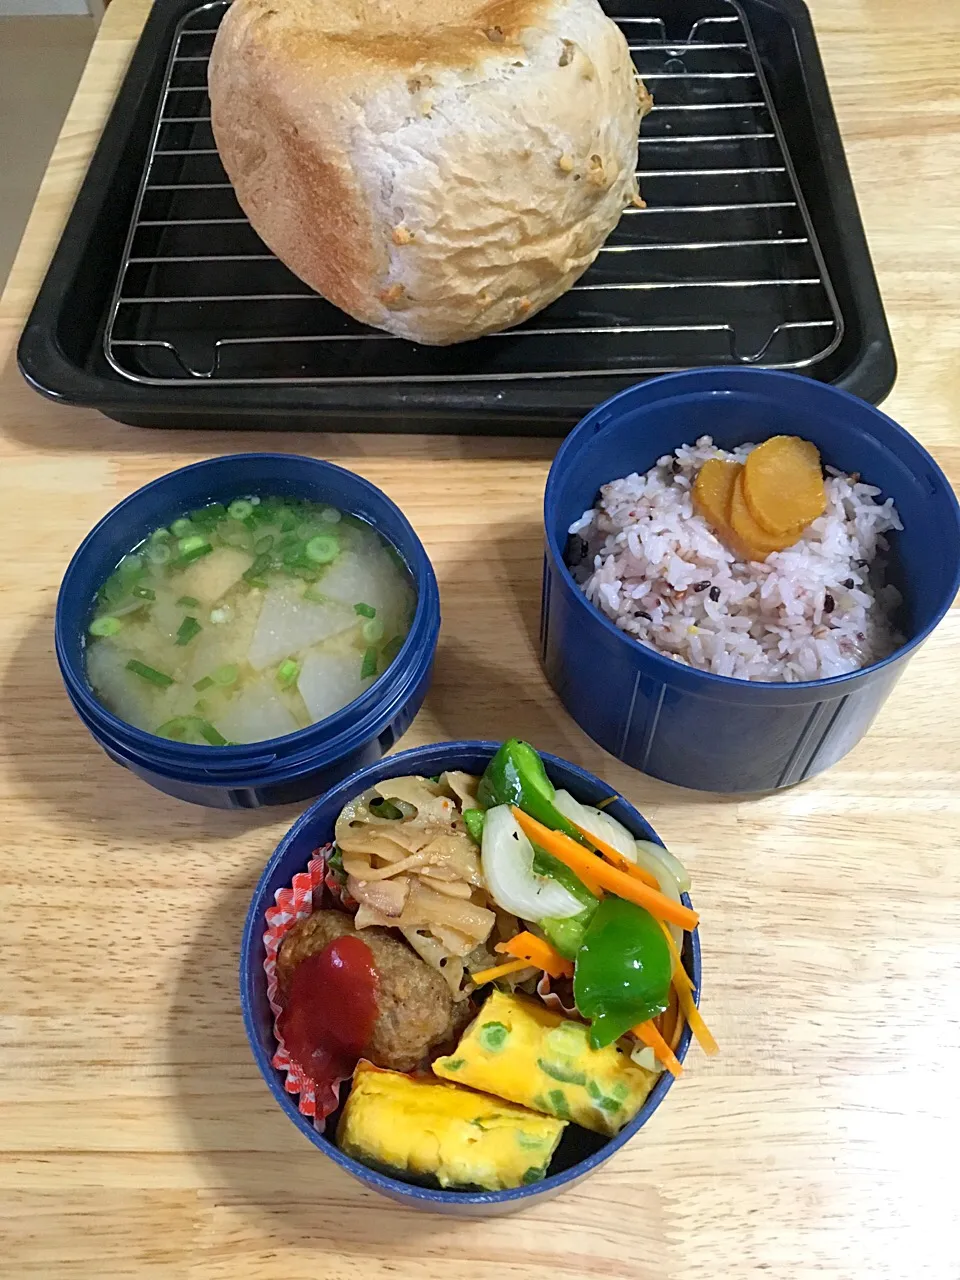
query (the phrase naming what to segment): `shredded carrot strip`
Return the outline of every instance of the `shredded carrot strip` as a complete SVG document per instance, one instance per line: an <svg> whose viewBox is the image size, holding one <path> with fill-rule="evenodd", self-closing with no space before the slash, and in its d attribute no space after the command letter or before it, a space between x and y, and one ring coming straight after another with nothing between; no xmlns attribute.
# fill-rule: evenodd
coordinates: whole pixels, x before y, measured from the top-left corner
<svg viewBox="0 0 960 1280"><path fill-rule="evenodd" d="M572 977L574 973L574 964L563 957L545 941L528 931L524 931L505 942L498 943L494 949L499 953L504 953L526 961L547 973L553 978Z"/></svg>
<svg viewBox="0 0 960 1280"><path fill-rule="evenodd" d="M654 916L689 930L697 926L699 919L697 913L596 857L571 838L562 833L551 830L516 807L512 807L513 814L521 828L531 841L556 857L578 875L586 874L597 881L603 888L646 909Z"/></svg>
<svg viewBox="0 0 960 1280"><path fill-rule="evenodd" d="M693 984L683 965L682 958L671 933L667 927L662 921L658 921L665 937L671 955L672 965L672 977L675 984L685 985L689 991L693 991Z"/></svg>
<svg viewBox="0 0 960 1280"><path fill-rule="evenodd" d="M674 1077L678 1077L682 1072L682 1067L669 1045L651 1020L639 1024L633 1028L633 1032L644 1044L653 1049L656 1056L663 1065Z"/></svg>
<svg viewBox="0 0 960 1280"><path fill-rule="evenodd" d="M671 1047L675 1049L682 1031L684 1015L695 1037L705 1052L712 1055L719 1051L717 1043L707 1027L693 999L693 982L683 965L681 956L669 931L661 920L660 924L670 950L673 964L672 977L672 988L677 998L679 1006L676 1026L671 1037L664 1037L671 1040Z"/></svg>
<svg viewBox="0 0 960 1280"><path fill-rule="evenodd" d="M532 967L527 960L515 960L504 964L469 974L470 979L477 985L482 985L513 973Z"/></svg>
<svg viewBox="0 0 960 1280"><path fill-rule="evenodd" d="M675 991L671 984L669 989L668 1006L666 1010L654 1020L657 1027L667 1042L671 1042L676 1020L678 1009Z"/></svg>
<svg viewBox="0 0 960 1280"><path fill-rule="evenodd" d="M676 1052L678 1046L680 1041L685 1023L683 1016L678 1007L676 1011L676 1017L671 1034L668 1040L672 1051Z"/></svg>
<svg viewBox="0 0 960 1280"><path fill-rule="evenodd" d="M614 866L625 873L639 880L653 889L659 891L659 883L653 875L638 865L634 863L614 847L576 823L572 824L594 845L598 852Z"/></svg>
<svg viewBox="0 0 960 1280"><path fill-rule="evenodd" d="M718 1053L718 1046L698 1010L691 991L679 986L676 989L680 1007L690 1026L694 1036L703 1049L709 1056Z"/></svg>

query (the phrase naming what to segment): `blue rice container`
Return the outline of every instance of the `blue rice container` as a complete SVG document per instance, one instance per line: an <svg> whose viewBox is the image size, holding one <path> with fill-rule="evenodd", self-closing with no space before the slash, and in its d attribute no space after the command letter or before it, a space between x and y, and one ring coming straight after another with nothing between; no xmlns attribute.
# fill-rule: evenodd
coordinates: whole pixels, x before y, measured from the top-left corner
<svg viewBox="0 0 960 1280"><path fill-rule="evenodd" d="M571 433L558 452L548 478L544 500L545 554L541 619L541 650L546 676L572 717L602 747L636 769L680 786L714 792L753 793L785 788L816 775L845 756L866 732L912 656L946 614L960 586L960 508L944 473L916 440L878 409L832 386L782 372L736 369L707 369L655 379L621 393L593 410ZM887 659L851 674L802 683L764 683L721 677L680 664L620 632L579 590L563 560L568 529L595 501L600 485L633 472L644 473L662 456L707 434L724 449L779 434L798 435L816 444L825 463L862 477L894 499L905 529L891 536L890 579L905 597L899 625L908 642Z"/></svg>
<svg viewBox="0 0 960 1280"><path fill-rule="evenodd" d="M383 492L361 477L330 463L299 455L252 453L209 459L166 475L135 492L106 515L88 535L75 554L60 585L55 624L56 654L68 696L82 722L110 757L162 792L209 807L234 809L295 802L313 798L355 770L380 758L405 732L419 710L429 685L440 626L439 596L435 574L421 542L402 512ZM226 502L247 493L298 498L332 506L366 521L398 551L410 572L418 594L416 612L405 643L389 668L355 701L321 722L280 738L245 745L213 747L177 743L140 730L117 718L95 698L84 671L84 639L95 594L125 553L154 530L187 511L215 501Z"/></svg>
<svg viewBox="0 0 960 1280"><path fill-rule="evenodd" d="M260 878L247 915L241 943L240 992L244 1024L254 1057L276 1103L307 1139L345 1171L366 1186L407 1207L439 1213L475 1217L500 1215L521 1210L570 1188L597 1169L639 1132L663 1101L674 1080L666 1071L660 1076L639 1112L616 1136L608 1138L569 1124L551 1165L553 1172L544 1180L515 1190L462 1192L411 1184L368 1167L339 1150L332 1140L337 1116L329 1118L325 1134L318 1133L311 1119L300 1113L296 1098L285 1091L285 1074L272 1066L276 1047L264 968L265 912L274 904L277 891L290 886L296 874L305 870L313 852L333 841L335 822L344 805L364 790L386 778L415 774L432 778L449 769L481 774L500 744L482 741L456 741L422 747L396 754L347 778L305 812L281 841ZM548 775L557 788L565 788L584 804L609 802L614 790L599 778L559 758L541 752ZM641 839L663 843L640 813L618 794L605 810ZM701 986L700 931L684 934L682 956L699 1005ZM685 1025L675 1055L684 1061L692 1039L689 1026Z"/></svg>

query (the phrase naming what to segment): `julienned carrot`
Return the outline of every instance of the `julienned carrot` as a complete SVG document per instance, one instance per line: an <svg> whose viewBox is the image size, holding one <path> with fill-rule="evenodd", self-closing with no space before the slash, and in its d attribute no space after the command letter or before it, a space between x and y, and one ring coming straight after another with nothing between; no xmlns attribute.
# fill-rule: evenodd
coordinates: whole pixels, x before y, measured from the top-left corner
<svg viewBox="0 0 960 1280"><path fill-rule="evenodd" d="M669 1045L652 1021L646 1021L634 1027L633 1032L642 1042L653 1050L656 1057L671 1074L676 1078L682 1073L682 1067Z"/></svg>
<svg viewBox="0 0 960 1280"><path fill-rule="evenodd" d="M682 963L682 959L672 936L666 926L660 922L673 961L672 978L672 987L678 1001L680 1012L673 1035L673 1048L679 1040L679 1032L682 1028L683 1015L690 1024L692 1032L706 1053L711 1054L718 1052L718 1047L697 1008L693 998L693 983ZM689 1013L688 1009L693 1009L693 1015Z"/></svg>
<svg viewBox="0 0 960 1280"><path fill-rule="evenodd" d="M659 890L659 883L653 875L632 861L614 847L575 822L573 824L595 847L599 853L618 869L647 885L654 890Z"/></svg>
<svg viewBox="0 0 960 1280"><path fill-rule="evenodd" d="M516 807L511 807L514 817L531 842L556 857L578 875L585 874L616 895L646 909L655 917L675 924L687 930L696 928L699 918L697 913L596 857L571 838L562 833L551 830Z"/></svg>
<svg viewBox="0 0 960 1280"><path fill-rule="evenodd" d="M472 973L468 976L477 986L493 981L524 969L535 967L525 960L515 960L510 962L484 970Z"/></svg>
<svg viewBox="0 0 960 1280"><path fill-rule="evenodd" d="M682 957L670 932L666 925L659 921L662 930L671 954L672 966L672 977L675 985L680 984L685 985L689 991L693 991L693 984L683 965Z"/></svg>
<svg viewBox="0 0 960 1280"><path fill-rule="evenodd" d="M718 1045L706 1025L695 1003L692 992L683 987L677 986L676 991L681 1010L691 1028L693 1035L706 1053L712 1055L718 1053Z"/></svg>
<svg viewBox="0 0 960 1280"><path fill-rule="evenodd" d="M678 1006L676 1010L676 1015L668 1042L672 1050L676 1052L682 1033L685 1024L685 1020Z"/></svg>
<svg viewBox="0 0 960 1280"><path fill-rule="evenodd" d="M499 953L504 953L528 962L555 978L564 977L572 977L574 973L574 964L567 960L545 941L528 931L524 931L505 942L498 943L494 949Z"/></svg>

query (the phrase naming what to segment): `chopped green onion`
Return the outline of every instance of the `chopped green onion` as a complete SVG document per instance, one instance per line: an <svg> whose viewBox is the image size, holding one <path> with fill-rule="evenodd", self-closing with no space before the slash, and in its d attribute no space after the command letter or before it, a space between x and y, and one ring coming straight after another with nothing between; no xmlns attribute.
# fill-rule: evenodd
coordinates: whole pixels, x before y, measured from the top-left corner
<svg viewBox="0 0 960 1280"><path fill-rule="evenodd" d="M388 665L394 661L403 645L404 638L400 636L395 636L383 646L382 655L384 666Z"/></svg>
<svg viewBox="0 0 960 1280"><path fill-rule="evenodd" d="M117 570L122 580L128 583L135 580L142 575L144 568L142 558L137 555L131 554L124 557L121 561Z"/></svg>
<svg viewBox="0 0 960 1280"><path fill-rule="evenodd" d="M251 582L256 578L260 578L264 572L271 567L271 557L264 553L257 556L248 569L244 572L243 577L246 581Z"/></svg>
<svg viewBox="0 0 960 1280"><path fill-rule="evenodd" d="M252 515L245 517L242 523L247 530L251 533L256 532L259 522L255 515Z"/></svg>
<svg viewBox="0 0 960 1280"><path fill-rule="evenodd" d="M180 518L173 521L170 527L172 534L178 538L186 537L190 535L194 532L194 526L191 520L187 518Z"/></svg>
<svg viewBox="0 0 960 1280"><path fill-rule="evenodd" d="M269 534L260 538L254 545L254 551L259 555L268 552L272 549L275 540L274 536Z"/></svg>
<svg viewBox="0 0 960 1280"><path fill-rule="evenodd" d="M195 682L193 686L196 691L202 692L214 685L214 681L212 677L208 676L204 676L199 680Z"/></svg>
<svg viewBox="0 0 960 1280"><path fill-rule="evenodd" d="M208 721L197 716L179 716L167 721L156 730L157 735L179 741L185 741L191 733L195 732L205 739L210 745L219 746L229 745L227 739Z"/></svg>
<svg viewBox="0 0 960 1280"><path fill-rule="evenodd" d="M325 507L320 514L320 518L324 521L333 524L339 523L342 517L340 512L334 508L330 507Z"/></svg>
<svg viewBox="0 0 960 1280"><path fill-rule="evenodd" d="M179 607L190 608L198 608L200 605L200 601L194 597L185 595L178 599L177 604Z"/></svg>
<svg viewBox="0 0 960 1280"><path fill-rule="evenodd" d="M376 608L366 603L357 603L354 607L355 614L371 619L376 616Z"/></svg>
<svg viewBox="0 0 960 1280"><path fill-rule="evenodd" d="M229 504L227 511L230 517L236 520L241 521L252 515L254 508L254 504L245 499L237 499Z"/></svg>
<svg viewBox="0 0 960 1280"><path fill-rule="evenodd" d="M307 587L303 594L304 599L314 603L321 604L326 603L328 598L320 589L318 583L313 583Z"/></svg>
<svg viewBox="0 0 960 1280"><path fill-rule="evenodd" d="M151 533L149 541L154 543L168 540L171 536L170 530L165 527L160 527Z"/></svg>
<svg viewBox="0 0 960 1280"><path fill-rule="evenodd" d="M202 544L192 549L188 552L182 552L176 559L171 562L171 567L176 568L181 568L185 567L196 560L212 552L213 548L211 544L207 542L202 542Z"/></svg>
<svg viewBox="0 0 960 1280"><path fill-rule="evenodd" d="M175 682L172 677L135 659L130 659L126 665L126 669L138 675L149 682L160 688L167 688Z"/></svg>
<svg viewBox="0 0 960 1280"><path fill-rule="evenodd" d="M181 555L188 555L207 545L207 539L201 535L196 534L184 538L179 541L178 548Z"/></svg>
<svg viewBox="0 0 960 1280"><path fill-rule="evenodd" d="M179 646L184 646L190 643L195 636L199 634L202 629L202 627L194 616L188 615L183 620L178 630L175 643Z"/></svg>
<svg viewBox="0 0 960 1280"><path fill-rule="evenodd" d="M266 589L268 586L268 582L264 579L260 577L251 577L247 578L244 574L245 579L250 586L255 588Z"/></svg>
<svg viewBox="0 0 960 1280"><path fill-rule="evenodd" d="M147 559L153 564L160 565L169 562L173 554L172 548L168 542L159 541L157 542L151 542L145 549L144 553Z"/></svg>
<svg viewBox="0 0 960 1280"><path fill-rule="evenodd" d="M403 811L389 800L382 797L378 797L370 801L368 806L370 810L376 817L391 821L403 820L404 815Z"/></svg>
<svg viewBox="0 0 960 1280"><path fill-rule="evenodd" d="M157 728L156 735L179 741L183 741L190 728L194 718L187 716L179 716L166 721Z"/></svg>
<svg viewBox="0 0 960 1280"><path fill-rule="evenodd" d="M157 598L155 591L146 587L138 585L133 588L132 595L137 598L149 601L153 601Z"/></svg>
<svg viewBox="0 0 960 1280"><path fill-rule="evenodd" d="M279 665L277 672L277 680L282 688L286 688L293 684L300 672L300 665L295 659L288 659Z"/></svg>
<svg viewBox="0 0 960 1280"><path fill-rule="evenodd" d="M213 682L219 686L224 687L230 686L238 680L239 672L238 667L233 664L227 664L214 671L212 675Z"/></svg>
<svg viewBox="0 0 960 1280"><path fill-rule="evenodd" d="M301 549L299 545L295 543L292 545L285 547L281 553L281 558L285 566L290 567L294 566L299 559L301 554Z"/></svg>
<svg viewBox="0 0 960 1280"><path fill-rule="evenodd" d="M201 735L210 745L217 746L224 746L228 745L228 741L209 721L201 719L198 723L198 728Z"/></svg>
<svg viewBox="0 0 960 1280"><path fill-rule="evenodd" d="M362 624L361 633L364 640L367 644L375 644L383 638L384 632L384 627L382 622L378 619L369 619Z"/></svg>
<svg viewBox="0 0 960 1280"><path fill-rule="evenodd" d="M91 622L88 629L91 635L99 637L111 636L117 634L122 628L122 623L119 618L109 615L105 615L96 618Z"/></svg>
<svg viewBox="0 0 960 1280"><path fill-rule="evenodd" d="M335 536L327 534L320 534L310 539L305 548L305 552L308 558L317 564L324 564L332 562L336 557L339 551L339 543Z"/></svg>
<svg viewBox="0 0 960 1280"><path fill-rule="evenodd" d="M280 526L281 532L286 533L292 532L296 529L297 519L295 513L291 512L287 510L283 510L280 514Z"/></svg>
<svg viewBox="0 0 960 1280"><path fill-rule="evenodd" d="M190 513L190 518L195 527L210 533L226 515L226 509L222 503L214 503Z"/></svg>
<svg viewBox="0 0 960 1280"><path fill-rule="evenodd" d="M376 675L377 669L377 650L373 647L369 647L365 651L363 656L360 675L362 680L370 678Z"/></svg>

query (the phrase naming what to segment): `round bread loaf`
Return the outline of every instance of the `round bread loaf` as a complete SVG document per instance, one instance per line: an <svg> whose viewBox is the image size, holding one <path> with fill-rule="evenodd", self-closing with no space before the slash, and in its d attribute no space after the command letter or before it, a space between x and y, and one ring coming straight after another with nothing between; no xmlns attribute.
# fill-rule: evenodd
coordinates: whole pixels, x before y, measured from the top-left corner
<svg viewBox="0 0 960 1280"><path fill-rule="evenodd" d="M209 67L212 125L219 153L243 209L265 243L301 279L356 319L423 344L450 344L506 328L528 318L569 289L592 262L627 205L638 200L635 173L639 122L651 100L635 75L625 38L594 0L234 0L219 29Z"/></svg>

